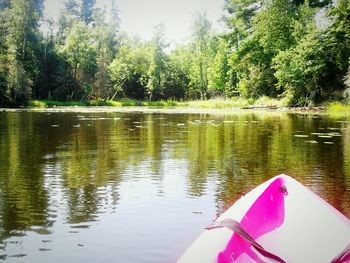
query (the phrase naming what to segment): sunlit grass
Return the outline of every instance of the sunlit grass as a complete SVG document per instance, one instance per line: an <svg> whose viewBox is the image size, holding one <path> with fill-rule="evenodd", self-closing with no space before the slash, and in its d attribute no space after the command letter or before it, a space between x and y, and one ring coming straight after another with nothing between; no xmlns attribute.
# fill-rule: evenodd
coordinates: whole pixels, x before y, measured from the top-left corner
<svg viewBox="0 0 350 263"><path fill-rule="evenodd" d="M326 106L326 112L331 115L340 115L338 116L346 115L346 116L350 115L350 103L332 102L333 103L328 103Z"/></svg>
<svg viewBox="0 0 350 263"><path fill-rule="evenodd" d="M278 108L286 107L287 105L287 99L285 98L280 99L272 98L265 96L258 98L254 103L254 105L261 106L265 107Z"/></svg>
<svg viewBox="0 0 350 263"><path fill-rule="evenodd" d="M249 106L250 104L249 100L238 97L237 98L227 99L219 99L201 100L189 101L187 102L187 106L197 108L243 108Z"/></svg>
<svg viewBox="0 0 350 263"><path fill-rule="evenodd" d="M97 99L99 100L79 101L68 101L64 102L62 101L40 100L33 100L29 102L29 107L41 108L62 107L86 106L108 106L113 107L134 106L160 107L186 106L187 106L187 103L176 101L171 100L165 101L146 101L131 99L125 99L116 101L108 100L103 100Z"/></svg>
<svg viewBox="0 0 350 263"><path fill-rule="evenodd" d="M87 105L83 102L75 101L69 101L65 102L61 101L43 100L42 101L36 100L32 101L30 101L29 104L30 107L37 107L41 108L50 107L57 107L76 106L85 106Z"/></svg>
<svg viewBox="0 0 350 263"><path fill-rule="evenodd" d="M123 106L121 102L120 101L104 100L99 99L97 100L93 100L87 101L85 102L85 106L108 106L119 107Z"/></svg>
<svg viewBox="0 0 350 263"><path fill-rule="evenodd" d="M228 99L219 98L206 100L180 101L169 100L153 101L130 99L124 99L115 101L98 99L97 100L81 101L68 101L64 102L60 101L42 100L36 100L30 101L29 105L30 107L41 108L64 107L91 106L127 107L136 107L140 106L149 107L185 107L196 108L219 109L246 108L255 108L253 107L262 108L280 108L286 106L286 99L277 99L264 96L256 100L252 99L247 99L239 97L236 97Z"/></svg>
<svg viewBox="0 0 350 263"><path fill-rule="evenodd" d="M120 106L137 106L156 107L167 107L182 106L186 105L182 102L180 102L171 100L165 101L164 100L158 101L148 101L129 99L125 99L118 102L122 105Z"/></svg>
<svg viewBox="0 0 350 263"><path fill-rule="evenodd" d="M43 101L46 103L47 107L64 106L85 106L86 104L85 102L75 101L69 101L65 102L57 101L52 101L46 100L48 101Z"/></svg>
<svg viewBox="0 0 350 263"><path fill-rule="evenodd" d="M47 104L43 101L35 100L33 100L29 102L29 106L32 107L41 108L45 108Z"/></svg>
<svg viewBox="0 0 350 263"><path fill-rule="evenodd" d="M286 107L287 104L285 99L279 99L271 98L264 96L256 100L236 97L229 99L216 99L204 100L188 101L188 106L196 108L249 108L247 107L255 108L253 107L279 108Z"/></svg>

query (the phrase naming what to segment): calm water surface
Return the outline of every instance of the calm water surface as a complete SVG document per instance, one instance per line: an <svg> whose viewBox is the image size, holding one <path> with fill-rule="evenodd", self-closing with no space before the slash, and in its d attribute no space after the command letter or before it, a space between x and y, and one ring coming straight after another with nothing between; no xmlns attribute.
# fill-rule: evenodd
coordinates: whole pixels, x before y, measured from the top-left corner
<svg viewBox="0 0 350 263"><path fill-rule="evenodd" d="M346 215L350 217L350 121L345 119L332 119L324 116L298 115L283 113L250 113L226 115L190 114L99 113L1 112L0 117L0 259L7 262L124 262L174 262L207 225L243 194L264 181L280 173L285 173L293 176L317 193Z"/></svg>

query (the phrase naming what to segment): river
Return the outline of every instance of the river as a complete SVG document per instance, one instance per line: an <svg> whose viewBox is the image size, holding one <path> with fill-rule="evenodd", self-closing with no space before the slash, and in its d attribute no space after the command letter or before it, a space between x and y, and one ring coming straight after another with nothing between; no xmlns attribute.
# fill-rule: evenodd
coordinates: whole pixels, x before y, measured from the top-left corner
<svg viewBox="0 0 350 263"><path fill-rule="evenodd" d="M0 112L0 260L8 262L85 262L174 262L194 240L206 226L245 193L271 177L283 173L294 177L324 198L348 217L350 216L350 120L346 118L334 118L316 114L297 114L277 112L202 113L122 112L57 112L16 111L12 112Z"/></svg>

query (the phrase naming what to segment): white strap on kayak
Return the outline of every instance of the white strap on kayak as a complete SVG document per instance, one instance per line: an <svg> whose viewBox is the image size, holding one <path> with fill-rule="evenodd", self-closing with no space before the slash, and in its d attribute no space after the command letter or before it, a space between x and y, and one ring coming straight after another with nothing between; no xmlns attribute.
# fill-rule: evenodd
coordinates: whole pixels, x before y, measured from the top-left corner
<svg viewBox="0 0 350 263"><path fill-rule="evenodd" d="M331 261L331 263L349 263L350 261L350 243L340 254Z"/></svg>
<svg viewBox="0 0 350 263"><path fill-rule="evenodd" d="M259 253L265 257L273 260L280 263L286 263L286 261L285 261L279 257L271 253L266 250L250 236L248 232L242 227L240 223L235 220L231 219L225 219L222 221L216 222L212 222L214 223L205 229L209 230L213 230L211 229L221 228L225 227L231 230L235 233L237 234L253 246ZM335 263L339 263L341 262L337 262Z"/></svg>

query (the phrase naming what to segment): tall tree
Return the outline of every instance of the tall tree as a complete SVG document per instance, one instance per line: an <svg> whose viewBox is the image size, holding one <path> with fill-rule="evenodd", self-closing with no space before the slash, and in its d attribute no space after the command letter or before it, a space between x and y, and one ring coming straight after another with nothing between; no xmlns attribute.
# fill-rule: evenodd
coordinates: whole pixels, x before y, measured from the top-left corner
<svg viewBox="0 0 350 263"><path fill-rule="evenodd" d="M211 42L213 38L212 27L211 23L207 17L206 13L197 13L193 22L192 41L191 45L192 49L192 62L191 81L190 86L191 84L192 88L198 91L201 99L205 99L207 97L208 79L208 70L211 59L212 53L211 46Z"/></svg>
<svg viewBox="0 0 350 263"><path fill-rule="evenodd" d="M97 0L80 0L79 3L80 14L79 14L82 21L84 21L87 25L94 21L93 17L96 1Z"/></svg>
<svg viewBox="0 0 350 263"><path fill-rule="evenodd" d="M95 41L97 46L96 51L96 59L97 71L95 76L94 89L94 97L106 99L113 95L110 94L110 80L109 76L108 67L116 56L118 46L116 26L113 22L109 23L104 23L106 22L102 21L97 23L93 30L94 34Z"/></svg>
<svg viewBox="0 0 350 263"><path fill-rule="evenodd" d="M139 99L145 99L147 93L146 88L148 80L148 73L150 65L151 55L150 48L138 39L129 39L128 37L124 37L118 52L118 54L108 68L110 77L113 85L113 94L112 99L117 96Z"/></svg>
<svg viewBox="0 0 350 263"><path fill-rule="evenodd" d="M223 38L218 37L215 42L216 50L214 58L211 61L208 71L208 87L212 94L216 96L224 96L229 94L229 88L226 92L226 88L229 83L228 74L229 68L228 63L229 45L227 41Z"/></svg>
<svg viewBox="0 0 350 263"><path fill-rule="evenodd" d="M59 47L59 51L65 58L71 67L71 71L75 81L75 85L71 91L70 98L80 98L84 97L92 92L92 84L96 70L96 45L91 31L89 27L83 22L79 21L80 22L75 23L69 34L66 39L64 44Z"/></svg>
<svg viewBox="0 0 350 263"><path fill-rule="evenodd" d="M74 23L79 20L87 25L91 24L94 20L94 14L97 9L95 8L96 0L64 0L63 5L64 3L64 8L61 12L59 18L59 30L58 34L62 39L67 36L67 32L72 28Z"/></svg>
<svg viewBox="0 0 350 263"><path fill-rule="evenodd" d="M333 70L334 75L338 81L345 75L347 71L350 72L350 22L350 1L344 0L338 0L330 10L330 14L333 22L330 27L327 36L327 49L329 54L332 58L330 62L331 62L332 66L337 69L335 72Z"/></svg>
<svg viewBox="0 0 350 263"><path fill-rule="evenodd" d="M162 98L167 99L185 99L186 97L190 97L188 92L189 78L189 74L191 66L191 59L189 47L185 45L181 45L172 50L168 56L168 60L166 64L166 74L163 86Z"/></svg>
<svg viewBox="0 0 350 263"><path fill-rule="evenodd" d="M264 10L258 13L254 19L254 36L259 39L259 44L263 47L266 52L270 52L274 55L281 50L286 50L294 44L293 33L293 24L296 18L297 14L297 8L288 0L271 0Z"/></svg>
<svg viewBox="0 0 350 263"><path fill-rule="evenodd" d="M224 9L226 13L224 17L224 21L226 22L227 27L231 29L231 31L229 34L231 37L232 44L237 48L242 40L246 38L251 31L252 25L252 19L256 14L260 8L262 4L262 0L225 0Z"/></svg>
<svg viewBox="0 0 350 263"><path fill-rule="evenodd" d="M37 47L39 43L39 22L42 16L43 6L43 0L11 0L5 11L6 20L2 34L6 35L6 39L3 43L7 50L5 71L6 73L6 96L14 103L26 103L30 97L39 75L39 64L37 51Z"/></svg>
<svg viewBox="0 0 350 263"><path fill-rule="evenodd" d="M6 43L7 31L6 25L8 10L10 4L9 0L7 1L1 1L0 4L0 105L5 105L5 104L8 100L7 95L6 97L7 85L7 77L8 73L7 62L7 55L8 51Z"/></svg>
<svg viewBox="0 0 350 263"><path fill-rule="evenodd" d="M161 92L162 86L162 82L164 78L165 71L166 55L164 50L167 46L165 39L165 28L163 24L155 26L155 32L153 38L151 42L151 47L152 53L150 66L148 72L148 81L147 86L149 94L149 98L150 100L154 99L154 95L158 96Z"/></svg>
<svg viewBox="0 0 350 263"><path fill-rule="evenodd" d="M117 5L116 4L115 0L111 0L111 10L112 20L112 24L116 31L119 29L120 19L118 13Z"/></svg>

